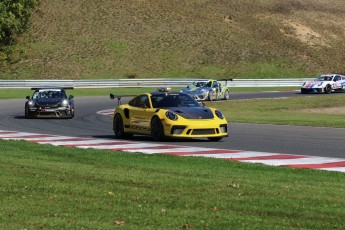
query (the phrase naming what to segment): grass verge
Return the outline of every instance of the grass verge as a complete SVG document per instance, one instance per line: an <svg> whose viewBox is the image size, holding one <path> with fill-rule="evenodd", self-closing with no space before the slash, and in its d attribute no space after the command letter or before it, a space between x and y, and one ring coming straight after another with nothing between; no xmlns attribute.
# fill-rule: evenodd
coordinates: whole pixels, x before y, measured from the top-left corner
<svg viewBox="0 0 345 230"><path fill-rule="evenodd" d="M219 108L224 113L230 122L251 123L273 124L288 125L314 126L321 127L326 127L345 128L345 109L344 94L339 94L335 95L308 97L304 97L281 99L264 99L236 101L214 102L210 102L206 103L206 106ZM328 112L332 109L338 111L332 113Z"/></svg>
<svg viewBox="0 0 345 230"><path fill-rule="evenodd" d="M1 184L0 229L113 229L117 227L124 227L130 229L226 229L230 228L235 229L345 229L343 218L345 214L343 194L345 187L345 176L341 173L280 167L271 167L258 164L247 164L223 160L192 157L179 157L164 155L147 155L99 150L69 148L35 144L22 141L0 141L2 148L0 170Z"/></svg>

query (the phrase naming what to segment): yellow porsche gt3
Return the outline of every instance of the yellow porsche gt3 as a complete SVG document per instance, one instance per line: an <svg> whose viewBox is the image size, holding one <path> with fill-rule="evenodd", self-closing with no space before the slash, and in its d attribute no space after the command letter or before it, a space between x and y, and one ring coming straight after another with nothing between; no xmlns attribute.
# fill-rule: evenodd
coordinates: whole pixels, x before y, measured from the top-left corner
<svg viewBox="0 0 345 230"><path fill-rule="evenodd" d="M178 92L170 92L164 88L155 92L147 93L136 96L126 104L121 105L120 101L123 96L110 95L111 100L117 98L119 101L119 106L115 109L113 117L113 128L116 138L125 138L135 134L151 135L154 140L161 140L167 137L182 138L207 138L212 141L219 141L224 137L228 136L228 126L227 121L221 111L214 108L209 108L203 107L194 99L186 93Z"/></svg>

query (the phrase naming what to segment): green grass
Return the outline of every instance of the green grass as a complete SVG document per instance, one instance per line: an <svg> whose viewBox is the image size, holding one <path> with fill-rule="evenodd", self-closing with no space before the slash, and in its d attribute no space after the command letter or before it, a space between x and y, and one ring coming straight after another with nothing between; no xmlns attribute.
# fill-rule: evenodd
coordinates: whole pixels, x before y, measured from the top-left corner
<svg viewBox="0 0 345 230"><path fill-rule="evenodd" d="M211 102L206 103L206 106L219 108L224 113L230 122L253 123L271 124L290 125L295 125L325 127L345 128L345 117L343 113L340 113L340 109L339 109L338 113L327 113L327 108L345 108L345 104L343 95L333 95L330 97L304 97L281 99L263 99L239 101ZM316 113L312 113L307 109L320 109L320 112Z"/></svg>
<svg viewBox="0 0 345 230"><path fill-rule="evenodd" d="M345 187L345 176L341 173L280 167L271 167L258 164L248 164L223 160L191 157L179 157L163 155L147 155L99 150L68 148L34 144L21 141L0 141L2 150L0 154L0 178L1 182L0 215L0 229L113 229L119 227L127 229L278 229L345 229L344 219L345 214L343 194Z"/></svg>
<svg viewBox="0 0 345 230"><path fill-rule="evenodd" d="M0 76L4 79L104 79L124 78L133 75L139 78L154 78L165 77L184 78L199 77L214 78L271 78L310 77L329 72L344 72L345 55L344 28L343 24L345 7L342 0L327 1L323 0L307 1L287 0L283 1L275 0L252 1L246 0L218 1L169 1L163 0L134 2L106 0L76 0L68 2L57 0L42 0L32 15L29 30L17 38L17 43L11 45L11 60L0 64Z"/></svg>

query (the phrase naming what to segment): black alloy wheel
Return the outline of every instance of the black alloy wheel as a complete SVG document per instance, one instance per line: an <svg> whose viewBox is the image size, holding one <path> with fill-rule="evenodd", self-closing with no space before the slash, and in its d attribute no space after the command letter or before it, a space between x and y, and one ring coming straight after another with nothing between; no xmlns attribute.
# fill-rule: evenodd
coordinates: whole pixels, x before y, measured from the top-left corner
<svg viewBox="0 0 345 230"><path fill-rule="evenodd" d="M113 121L113 127L114 133L116 138L123 138L125 137L124 126L123 120L121 115L120 114L116 114Z"/></svg>
<svg viewBox="0 0 345 230"><path fill-rule="evenodd" d="M151 123L151 135L153 139L157 141L160 140L164 139L164 129L162 124L159 118L155 116L155 117L152 118Z"/></svg>
<svg viewBox="0 0 345 230"><path fill-rule="evenodd" d="M226 90L224 94L224 98L222 99L226 100L229 100L230 98L229 90Z"/></svg>
<svg viewBox="0 0 345 230"><path fill-rule="evenodd" d="M25 118L29 119L33 117L31 112L29 110L27 106L25 108Z"/></svg>
<svg viewBox="0 0 345 230"><path fill-rule="evenodd" d="M326 94L330 94L332 90L332 89L331 85L328 84L327 86L326 84L325 91Z"/></svg>

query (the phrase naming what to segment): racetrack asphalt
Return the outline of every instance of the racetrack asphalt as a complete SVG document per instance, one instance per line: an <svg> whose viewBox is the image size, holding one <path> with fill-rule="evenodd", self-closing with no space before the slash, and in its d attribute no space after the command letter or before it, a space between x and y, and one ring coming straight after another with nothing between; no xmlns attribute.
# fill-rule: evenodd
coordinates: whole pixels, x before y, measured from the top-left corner
<svg viewBox="0 0 345 230"><path fill-rule="evenodd" d="M163 143L167 145L175 145L197 147L243 151L250 151L309 156L315 156L345 159L345 129L314 127L292 126L230 123L230 136L219 142L210 142L204 139L181 141L183 140L170 140ZM24 107L25 99L0 100L0 130L35 133L90 138L113 138L112 125L111 117L96 113L100 111L115 109L116 105L114 100L110 100L108 96L102 97L85 97L75 98L76 114L75 119L24 119ZM232 93L230 97L234 100L257 98L272 98L302 96L298 93L292 91L290 92L243 93ZM132 140L148 144L163 144L161 143L153 142L150 137L142 136L134 136Z"/></svg>

